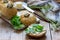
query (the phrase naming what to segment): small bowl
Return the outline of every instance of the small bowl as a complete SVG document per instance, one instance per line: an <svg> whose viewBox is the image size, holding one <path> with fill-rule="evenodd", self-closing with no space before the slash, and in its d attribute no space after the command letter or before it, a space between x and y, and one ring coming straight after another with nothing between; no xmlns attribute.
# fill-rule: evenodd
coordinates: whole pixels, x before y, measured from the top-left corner
<svg viewBox="0 0 60 40"><path fill-rule="evenodd" d="M46 32L46 30L44 30L38 34L28 33L27 36L29 36L33 38L39 38L45 36Z"/></svg>

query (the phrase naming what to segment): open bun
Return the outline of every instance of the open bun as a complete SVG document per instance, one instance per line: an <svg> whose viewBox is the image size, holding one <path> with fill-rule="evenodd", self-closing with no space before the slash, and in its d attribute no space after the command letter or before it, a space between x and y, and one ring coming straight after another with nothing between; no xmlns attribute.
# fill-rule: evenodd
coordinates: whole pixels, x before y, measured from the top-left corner
<svg viewBox="0 0 60 40"><path fill-rule="evenodd" d="M9 3L0 3L0 10L2 15L6 17L4 18L10 19L17 14L17 9L13 7L11 8L7 8L7 4Z"/></svg>
<svg viewBox="0 0 60 40"><path fill-rule="evenodd" d="M60 3L60 0L56 0L56 2Z"/></svg>

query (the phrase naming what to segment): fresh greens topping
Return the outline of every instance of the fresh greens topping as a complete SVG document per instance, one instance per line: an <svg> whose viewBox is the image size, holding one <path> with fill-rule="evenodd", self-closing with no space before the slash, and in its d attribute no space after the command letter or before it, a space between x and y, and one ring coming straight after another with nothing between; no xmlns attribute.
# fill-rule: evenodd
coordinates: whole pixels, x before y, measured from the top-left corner
<svg viewBox="0 0 60 40"><path fill-rule="evenodd" d="M27 32L25 33L39 33L43 31L43 26L42 26L38 24L32 24L32 25L28 27L25 31Z"/></svg>
<svg viewBox="0 0 60 40"><path fill-rule="evenodd" d="M17 30L21 29L21 28L25 26L21 23L20 18L19 16L15 16L10 20L14 27L13 28Z"/></svg>
<svg viewBox="0 0 60 40"><path fill-rule="evenodd" d="M53 7L51 5L47 4L41 7L41 11L44 13L48 13Z"/></svg>
<svg viewBox="0 0 60 40"><path fill-rule="evenodd" d="M38 5L36 5L28 6L33 9L38 9L42 11L44 13L48 13L49 10L53 9L53 6L49 4L46 4L42 6Z"/></svg>

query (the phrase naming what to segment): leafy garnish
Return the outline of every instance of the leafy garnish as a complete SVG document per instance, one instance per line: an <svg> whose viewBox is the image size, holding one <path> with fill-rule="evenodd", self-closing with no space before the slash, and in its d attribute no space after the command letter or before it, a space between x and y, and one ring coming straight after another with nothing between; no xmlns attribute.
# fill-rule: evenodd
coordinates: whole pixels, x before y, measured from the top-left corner
<svg viewBox="0 0 60 40"><path fill-rule="evenodd" d="M43 31L43 26L42 26L38 24L32 24L32 25L28 27L25 31L27 32L25 33L37 33L38 32L39 33Z"/></svg>
<svg viewBox="0 0 60 40"><path fill-rule="evenodd" d="M51 4L47 4L42 6L38 5L36 5L28 6L33 9L38 9L42 11L42 13L48 13L48 11L53 9L53 6L49 5Z"/></svg>
<svg viewBox="0 0 60 40"><path fill-rule="evenodd" d="M23 27L25 26L21 23L20 18L19 16L15 16L10 20L14 27L13 28L18 30Z"/></svg>

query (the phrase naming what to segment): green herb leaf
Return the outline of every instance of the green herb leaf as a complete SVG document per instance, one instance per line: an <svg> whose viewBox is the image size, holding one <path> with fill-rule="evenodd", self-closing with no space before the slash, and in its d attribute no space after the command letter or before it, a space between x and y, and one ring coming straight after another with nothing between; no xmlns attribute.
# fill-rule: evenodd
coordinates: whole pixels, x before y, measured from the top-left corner
<svg viewBox="0 0 60 40"><path fill-rule="evenodd" d="M33 24L25 30L27 34L28 33L33 33L42 32L43 30L43 26L42 26L38 24Z"/></svg>
<svg viewBox="0 0 60 40"><path fill-rule="evenodd" d="M21 23L20 18L19 16L14 16L11 20L12 25L13 23L14 29L18 29L17 30L25 26Z"/></svg>

